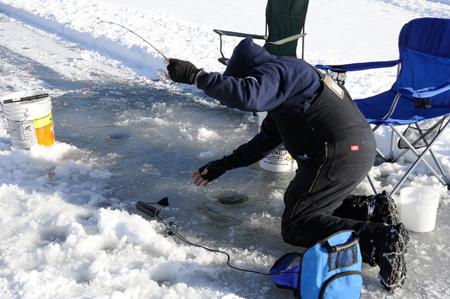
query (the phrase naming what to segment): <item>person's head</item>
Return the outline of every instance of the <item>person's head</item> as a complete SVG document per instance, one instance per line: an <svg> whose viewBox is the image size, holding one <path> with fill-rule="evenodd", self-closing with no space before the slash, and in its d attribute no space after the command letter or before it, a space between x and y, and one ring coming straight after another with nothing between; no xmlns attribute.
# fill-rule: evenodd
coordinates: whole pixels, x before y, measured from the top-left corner
<svg viewBox="0 0 450 299"><path fill-rule="evenodd" d="M271 55L262 47L258 45L253 42L252 38L247 37L238 44L235 48L224 73L225 76L230 76L242 78L251 75L251 69L255 66L267 60L271 59L272 55Z"/></svg>

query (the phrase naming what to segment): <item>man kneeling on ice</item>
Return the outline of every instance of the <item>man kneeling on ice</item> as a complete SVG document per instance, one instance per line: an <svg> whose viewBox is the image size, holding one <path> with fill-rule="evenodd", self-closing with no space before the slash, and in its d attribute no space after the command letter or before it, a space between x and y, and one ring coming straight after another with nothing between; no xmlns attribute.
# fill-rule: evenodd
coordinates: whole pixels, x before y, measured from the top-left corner
<svg viewBox="0 0 450 299"><path fill-rule="evenodd" d="M299 167L284 196L285 208L282 218L281 234L285 242L293 245L307 247L341 230L353 229L358 233L364 262L380 267L379 278L385 288L391 290L403 285L406 274L405 254L408 237L405 227L399 222L393 200L384 194L371 197L350 196L352 192L365 177L373 165L376 152L374 136L366 120L348 95L328 77L324 77L305 61L290 57L278 57L270 54L262 47L253 43L252 39L246 38L235 48L224 73L208 72L197 68L190 62L171 58L167 68L171 79L176 82L194 84L208 95L218 100L226 106L252 112L267 111L267 115L262 124L261 131L253 139L237 148L230 155L208 163L193 174L196 185L203 186L232 169L251 165L264 157L282 143L292 156L297 160Z"/></svg>

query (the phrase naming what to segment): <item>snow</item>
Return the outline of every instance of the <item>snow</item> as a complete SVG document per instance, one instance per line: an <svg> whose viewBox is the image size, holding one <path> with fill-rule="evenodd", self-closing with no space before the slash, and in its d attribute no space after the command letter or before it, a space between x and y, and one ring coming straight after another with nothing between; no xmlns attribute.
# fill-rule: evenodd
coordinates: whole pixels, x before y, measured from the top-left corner
<svg viewBox="0 0 450 299"><path fill-rule="evenodd" d="M12 149L4 120L0 121L0 272L0 298L277 298L290 296L289 292L276 289L267 278L233 271L224 266L226 257L186 245L166 236L163 225L144 217L133 208L136 200L153 201L168 195L171 205L160 214L178 224L183 234L195 241L231 252L233 264L266 272L276 258L287 252L299 249L283 243L279 233L280 218L283 210L283 194L292 174L277 175L252 167L229 172L205 189L199 189L191 184L191 172L209 161L222 156L256 133L257 121L251 115L226 108L192 88L168 83L161 71L165 66L162 57L139 39L116 26L96 23L101 19L117 22L137 32L169 56L190 60L207 70L220 71L224 69L218 62L218 36L211 32L213 28L263 33L265 0L130 1L110 0L0 0L0 10L11 18L0 15L0 90L2 95L13 91L46 89L52 94L57 144L50 148L35 147L28 151ZM402 0L311 0L307 22L306 59L312 63L339 63L393 59L397 58L397 37L402 25L417 16L450 17L450 1ZM436 231L425 234L413 234L408 257L409 271L405 287L391 296L384 292L376 279L377 269L365 267L363 298L449 298L449 269L449 202L448 191L421 165L404 186L432 186L441 196ZM395 78L395 69L360 72L349 76L348 87L354 97L367 96L388 88ZM397 163L375 166L371 172L379 188L391 189L407 169L410 157L406 156ZM214 197L214 193L233 190L248 196L249 200L237 205L221 205ZM450 141L447 133L434 147L435 155L442 160L445 171L450 172ZM387 149L387 131L379 131L377 135L378 143ZM357 189L357 193L370 193L370 185L364 181ZM224 50L229 54L237 39L227 39Z"/></svg>

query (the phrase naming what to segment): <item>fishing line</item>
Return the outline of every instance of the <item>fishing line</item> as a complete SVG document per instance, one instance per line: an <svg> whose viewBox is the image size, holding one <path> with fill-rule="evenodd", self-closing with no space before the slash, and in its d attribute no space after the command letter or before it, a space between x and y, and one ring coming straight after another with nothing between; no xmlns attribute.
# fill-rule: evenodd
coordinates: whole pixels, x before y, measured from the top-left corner
<svg viewBox="0 0 450 299"><path fill-rule="evenodd" d="M159 216L159 209L142 202L138 201L136 205L137 209L152 217L153 217L165 226L168 235L175 237L187 244L194 247L201 248L210 252L219 253L225 255L227 259L226 264L229 268L239 271L244 272L267 276L277 275L282 274L299 274L299 272L289 272L273 273L269 273L237 267L231 264L231 255L227 252L222 250L210 248L205 246L201 244L195 243L189 240L182 235L178 231L178 226L173 222L166 223L166 222L163 218Z"/></svg>
<svg viewBox="0 0 450 299"><path fill-rule="evenodd" d="M100 20L100 21L93 25L92 30L91 28L91 32L92 34L96 26L102 23L105 23L115 25L120 27L135 35L136 36L146 43L156 51L167 61L169 60L161 51L144 38L138 34L134 31L130 29L125 26L114 22L102 20Z"/></svg>
<svg viewBox="0 0 450 299"><path fill-rule="evenodd" d="M210 248L200 244L194 243L190 241L183 236L175 230L173 228L174 226L177 227L175 223L171 222L168 224L159 216L157 214L155 218L165 226L168 232L168 235L176 237L183 242L191 246L201 248L210 252L219 253L224 254L227 258L226 265L231 268L238 271L251 273L268 276L280 274L278 273L273 274L262 272L255 270L246 269L235 266L231 264L231 258L230 254L224 251L217 249ZM287 273L286 271L282 274ZM297 273L296 271L292 273Z"/></svg>

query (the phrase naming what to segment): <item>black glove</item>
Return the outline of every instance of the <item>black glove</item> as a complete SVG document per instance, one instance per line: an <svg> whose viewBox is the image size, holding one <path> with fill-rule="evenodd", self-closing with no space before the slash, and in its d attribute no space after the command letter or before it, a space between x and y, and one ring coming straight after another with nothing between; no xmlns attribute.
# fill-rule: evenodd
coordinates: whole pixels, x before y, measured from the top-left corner
<svg viewBox="0 0 450 299"><path fill-rule="evenodd" d="M171 79L176 82L181 83L190 84L194 84L195 78L197 74L201 69L196 68L191 62L182 60L176 59L171 58L167 67L168 73Z"/></svg>
<svg viewBox="0 0 450 299"><path fill-rule="evenodd" d="M224 174L225 172L234 168L234 163L233 156L231 155L229 156L225 156L221 159L213 161L212 161L198 169L198 170L202 178L210 182L215 179ZM206 168L208 170L206 174L205 175L201 175L202 173Z"/></svg>

